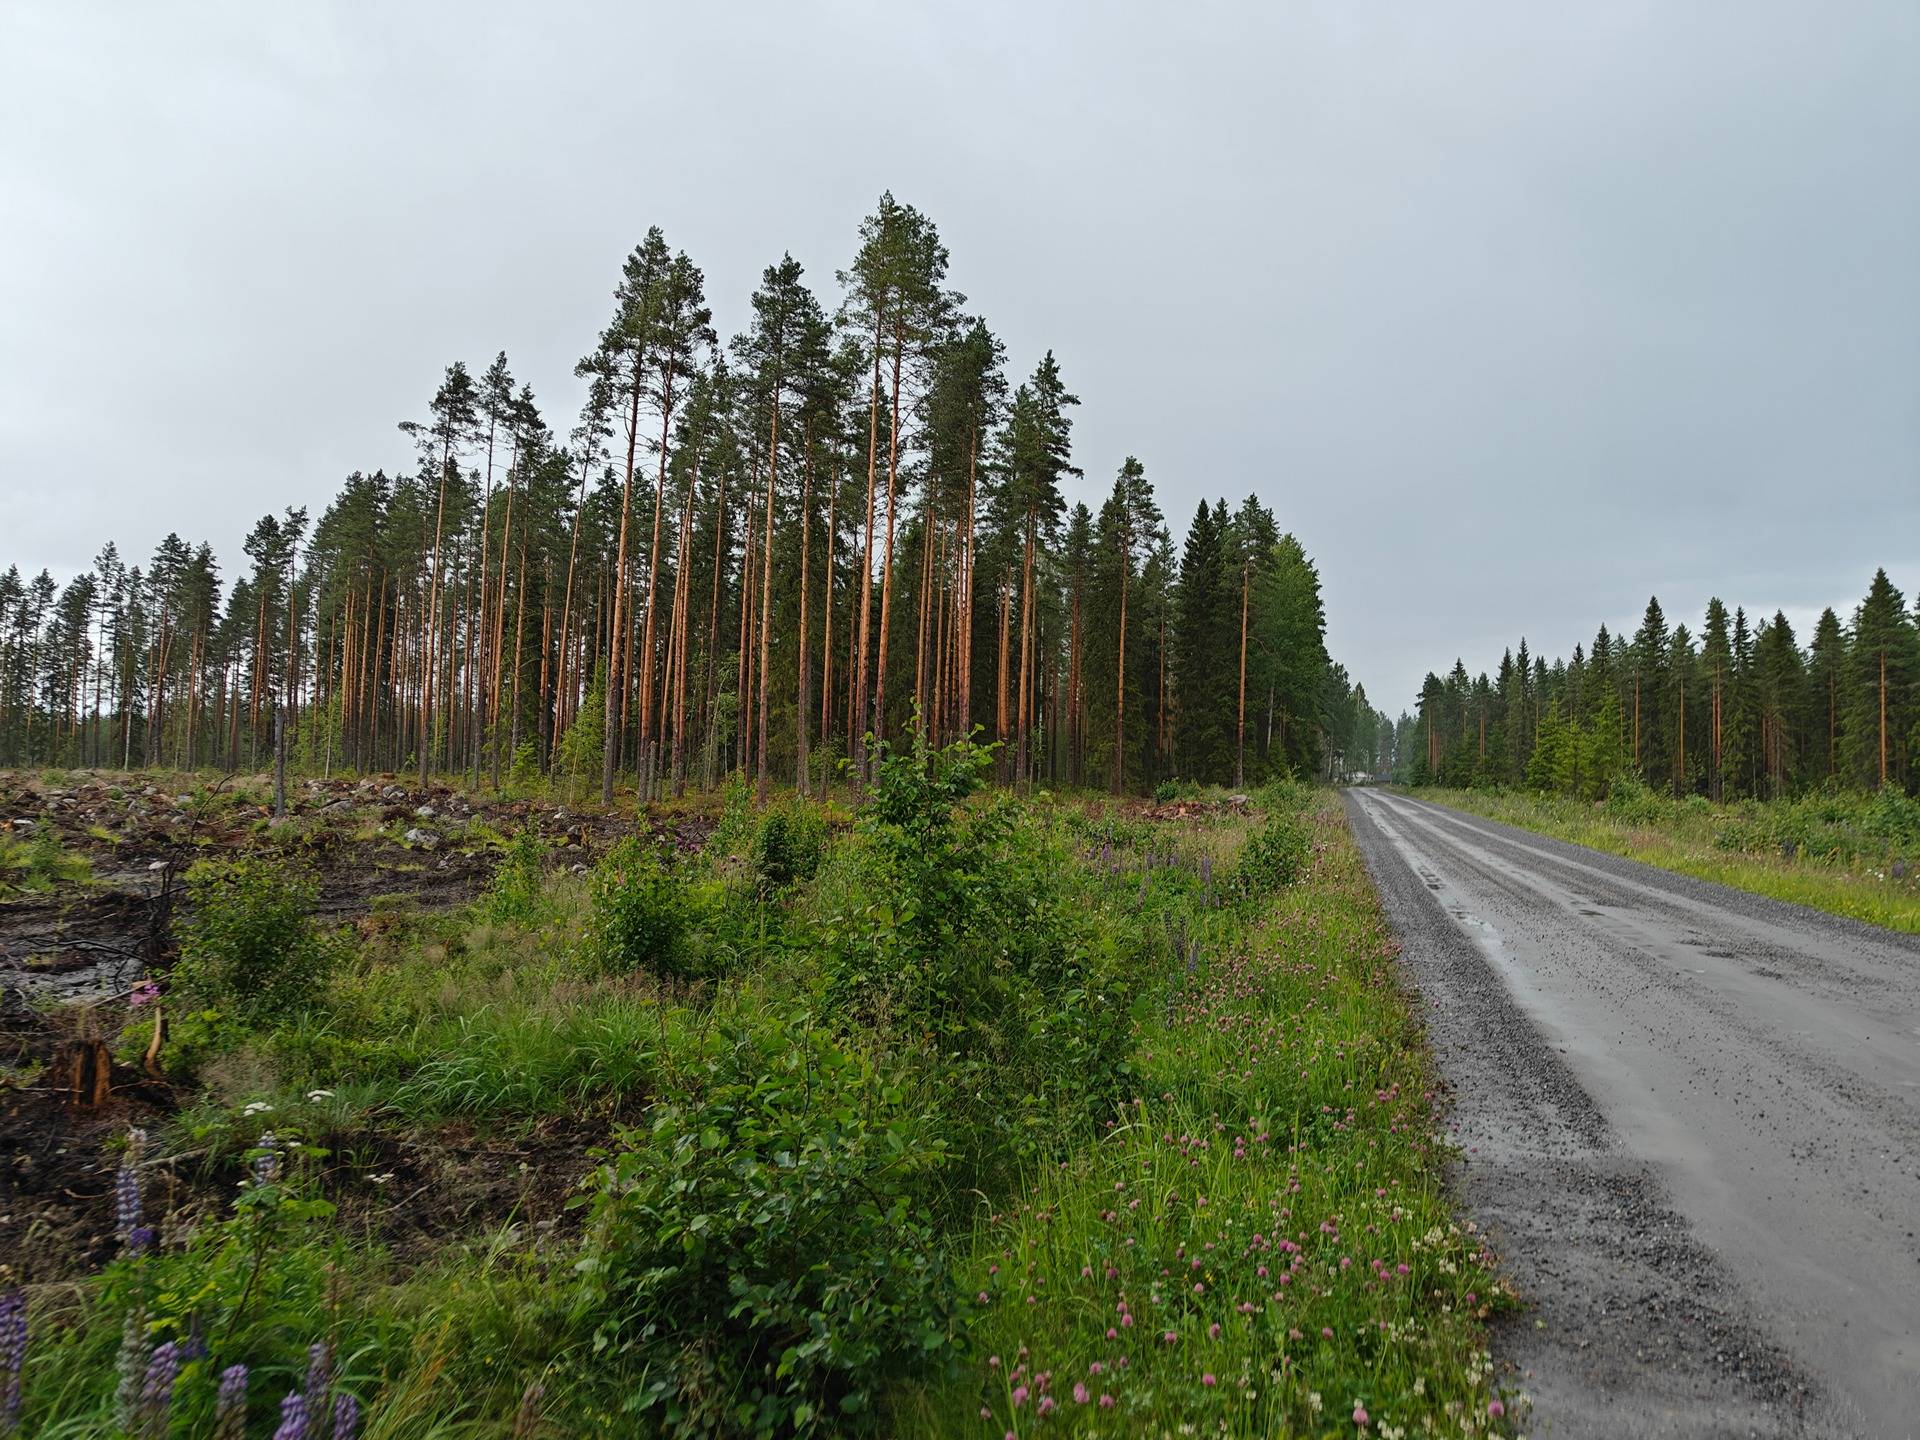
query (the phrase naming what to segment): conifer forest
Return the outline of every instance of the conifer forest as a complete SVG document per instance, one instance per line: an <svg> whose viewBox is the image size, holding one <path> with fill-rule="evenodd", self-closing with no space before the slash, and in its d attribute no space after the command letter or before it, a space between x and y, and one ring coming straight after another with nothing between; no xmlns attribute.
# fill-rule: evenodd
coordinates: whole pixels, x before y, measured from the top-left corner
<svg viewBox="0 0 1920 1440"><path fill-rule="evenodd" d="M1920 594L1911 608L1882 568L1844 621L1831 606L1823 610L1803 644L1784 612L1751 620L1745 609L1711 598L1695 632L1682 619L1670 625L1656 596L1632 636L1615 636L1602 623L1590 644L1550 662L1521 641L1502 655L1497 671L1473 676L1458 659L1445 677L1428 673L1414 715L1402 715L1393 735L1398 775L1409 783L1460 786L1519 786L1572 796L1603 799L1622 776L1674 797L1782 799L1817 791L1920 793Z"/></svg>
<svg viewBox="0 0 1920 1440"><path fill-rule="evenodd" d="M329 500L260 517L238 558L170 533L143 564L106 540L91 570L61 582L11 565L0 578L0 764L258 768L280 722L302 771L393 771L487 785L560 775L610 801L618 784L643 800L746 772L763 799L774 785L808 794L843 761L868 774L867 741L920 731L935 745L978 732L1001 746L1002 779L1139 792L1174 777L1243 784L1283 769L1307 775L1371 768L1375 718L1362 691L1326 656L1318 576L1307 552L1257 496L1199 506L1178 546L1141 461L1121 457L1099 508L1065 502L1076 398L1050 352L1015 374L999 340L949 282L949 255L931 218L886 194L850 237L847 268L821 288L787 255L761 273L743 334L715 334L702 269L652 228L621 264L606 325L577 364L587 397L578 416L549 416L502 352L482 365L456 360L402 428L418 453L413 469L353 472Z"/></svg>

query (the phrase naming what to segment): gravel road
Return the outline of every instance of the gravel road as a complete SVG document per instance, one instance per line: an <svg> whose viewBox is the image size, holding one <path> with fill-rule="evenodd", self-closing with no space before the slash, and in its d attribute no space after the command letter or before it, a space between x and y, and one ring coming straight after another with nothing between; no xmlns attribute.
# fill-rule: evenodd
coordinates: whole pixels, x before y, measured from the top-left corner
<svg viewBox="0 0 1920 1440"><path fill-rule="evenodd" d="M1348 791L1351 822L1403 947L1402 965L1421 998L1452 1104L1449 1121L1464 1152L1456 1179L1464 1210L1488 1230L1528 1308L1496 1326L1496 1353L1536 1402L1530 1432L1542 1436L1858 1436L1909 1440L1920 1431L1920 940L1677 875L1396 794Z"/></svg>

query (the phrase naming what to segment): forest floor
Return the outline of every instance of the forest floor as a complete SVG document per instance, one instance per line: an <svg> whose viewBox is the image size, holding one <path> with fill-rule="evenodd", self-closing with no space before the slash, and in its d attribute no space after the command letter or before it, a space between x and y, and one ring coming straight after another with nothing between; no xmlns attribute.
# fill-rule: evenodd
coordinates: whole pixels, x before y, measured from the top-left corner
<svg viewBox="0 0 1920 1440"><path fill-rule="evenodd" d="M1813 795L1790 801L1741 801L1717 806L1700 797L1678 802L1639 790L1624 804L1591 802L1529 792L1427 787L1405 793L1509 824L1711 882L1910 933L1920 933L1920 802L1890 795L1878 800L1858 795Z"/></svg>
<svg viewBox="0 0 1920 1440"><path fill-rule="evenodd" d="M1510 1433L1525 1404L1487 1358L1486 1324L1509 1296L1482 1241L1451 1218L1434 1078L1380 909L1336 800L1293 788L1172 805L978 794L898 781L872 805L785 803L756 812L741 789L635 815L411 786L394 776L290 783L288 819L272 820L264 779L0 774L0 836L10 846L0 910L0 1285L24 1285L32 1321L24 1434L204 1433L221 1368L251 1366L248 1435L268 1436L316 1341L332 1347L322 1393L364 1405L370 1437L646 1433L1131 1434ZM305 1004L234 1017L188 998L179 959L216 908L197 878L239 856L310 884L311 929L270 931L292 953L322 935L330 966ZM167 1343L177 1372L158 1422L115 1381ZM132 1246L115 1204L136 1180L155 1243ZM156 1056L152 1006L170 1015Z"/></svg>

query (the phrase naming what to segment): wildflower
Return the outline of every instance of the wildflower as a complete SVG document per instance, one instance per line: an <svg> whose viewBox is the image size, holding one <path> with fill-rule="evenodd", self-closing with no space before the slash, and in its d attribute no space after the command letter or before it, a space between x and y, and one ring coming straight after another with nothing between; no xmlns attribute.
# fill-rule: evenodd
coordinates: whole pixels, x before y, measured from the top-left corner
<svg viewBox="0 0 1920 1440"><path fill-rule="evenodd" d="M334 1098L335 1091L323 1088L309 1091L306 1096L308 1101L313 1102Z"/></svg>
<svg viewBox="0 0 1920 1440"><path fill-rule="evenodd" d="M116 1232L126 1242L142 1222L142 1200L138 1168L146 1137L144 1131L136 1128L128 1131L127 1148L115 1177Z"/></svg>
<svg viewBox="0 0 1920 1440"><path fill-rule="evenodd" d="M128 996L129 1006L133 1008L142 1007L159 999L160 993L157 983L150 979L144 979L134 985Z"/></svg>
<svg viewBox="0 0 1920 1440"><path fill-rule="evenodd" d="M1369 1423L1369 1416L1364 1407L1356 1404L1352 1414L1353 1423L1360 1428L1366 1428Z"/></svg>
<svg viewBox="0 0 1920 1440"><path fill-rule="evenodd" d="M1049 1395L1041 1395L1037 1405L1037 1412L1043 1416L1051 1412L1055 1407L1056 1401Z"/></svg>
<svg viewBox="0 0 1920 1440"><path fill-rule="evenodd" d="M340 1393L335 1398L333 1409L333 1423L331 1440L356 1440L359 1421L359 1403L350 1394Z"/></svg>
<svg viewBox="0 0 1920 1440"><path fill-rule="evenodd" d="M1011 1393L1011 1403L1016 1409L1024 1404L1030 1393L1028 1387L1021 1385L1014 1388Z"/></svg>
<svg viewBox="0 0 1920 1440"><path fill-rule="evenodd" d="M214 1440L244 1440L248 1379L248 1368L243 1364L236 1364L227 1368L221 1373L215 1406Z"/></svg>
<svg viewBox="0 0 1920 1440"><path fill-rule="evenodd" d="M300 1391L291 1391L283 1398L280 1408L280 1422L273 1435L273 1440L308 1440L308 1418L304 1399Z"/></svg>
<svg viewBox="0 0 1920 1440"><path fill-rule="evenodd" d="M1209 1338L1214 1339L1218 1339L1221 1333L1221 1325L1216 1322L1210 1325L1208 1332Z"/></svg>
<svg viewBox="0 0 1920 1440"><path fill-rule="evenodd" d="M1088 1404L1090 1397L1090 1393L1084 1382L1076 1382L1072 1392L1075 1403L1081 1405Z"/></svg>
<svg viewBox="0 0 1920 1440"><path fill-rule="evenodd" d="M254 1101L247 1104L242 1111L243 1118L265 1113L271 1113L274 1107L267 1101Z"/></svg>
<svg viewBox="0 0 1920 1440"><path fill-rule="evenodd" d="M1487 1407L1487 1412L1490 1418L1501 1418L1505 1413L1505 1408L1503 1402L1497 1398L1489 1400Z"/></svg>
<svg viewBox="0 0 1920 1440"><path fill-rule="evenodd" d="M28 1325L24 1293L14 1288L0 1295L0 1436L11 1435L18 1431L22 1402L22 1373L28 1347Z"/></svg>
<svg viewBox="0 0 1920 1440"><path fill-rule="evenodd" d="M173 1341L158 1346L151 1354L142 1386L138 1408L141 1434L161 1440L168 1434L172 1396L180 1365L178 1346Z"/></svg>
<svg viewBox="0 0 1920 1440"><path fill-rule="evenodd" d="M1108 1393L1102 1393L1098 1402L1101 1409L1111 1409L1116 1404L1114 1397Z"/></svg>
<svg viewBox="0 0 1920 1440"><path fill-rule="evenodd" d="M323 1423L328 1411L328 1397L332 1387L332 1347L328 1341L322 1340L310 1344L308 1364L303 1391L303 1398L310 1426L316 1428Z"/></svg>
<svg viewBox="0 0 1920 1440"><path fill-rule="evenodd" d="M1308 1401L1310 1409L1317 1414L1323 1409L1322 1395L1317 1391L1311 1391L1308 1396Z"/></svg>
<svg viewBox="0 0 1920 1440"><path fill-rule="evenodd" d="M255 1148L262 1152L253 1161L252 1170L255 1183L263 1185L271 1183L278 1177L280 1162L277 1136L270 1130L261 1134Z"/></svg>
<svg viewBox="0 0 1920 1440"><path fill-rule="evenodd" d="M1217 1384L1216 1377L1210 1372L1205 1372L1201 1378L1201 1383L1206 1387L1212 1387Z"/></svg>
<svg viewBox="0 0 1920 1440"><path fill-rule="evenodd" d="M128 1311L124 1319L122 1339L116 1363L118 1379L115 1395L115 1413L121 1429L129 1433L136 1433L142 1390L151 1352L151 1342L146 1329L146 1315L143 1307L135 1306Z"/></svg>

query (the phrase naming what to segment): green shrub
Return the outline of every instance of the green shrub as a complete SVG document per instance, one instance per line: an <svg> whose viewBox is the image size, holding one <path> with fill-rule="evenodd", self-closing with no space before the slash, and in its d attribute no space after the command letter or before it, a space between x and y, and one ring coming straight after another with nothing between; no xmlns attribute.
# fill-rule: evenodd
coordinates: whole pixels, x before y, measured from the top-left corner
<svg viewBox="0 0 1920 1440"><path fill-rule="evenodd" d="M1615 819L1634 825L1655 825L1665 818L1670 808L1667 801L1654 793L1637 776L1622 774L1613 779L1605 802L1607 813Z"/></svg>
<svg viewBox="0 0 1920 1440"><path fill-rule="evenodd" d="M1244 901L1256 901L1294 882L1305 868L1312 849L1310 834L1295 812L1276 809L1246 839L1236 860L1229 887Z"/></svg>
<svg viewBox="0 0 1920 1440"><path fill-rule="evenodd" d="M1257 798L1260 808L1270 814L1300 815L1313 800L1312 787L1300 783L1284 770L1261 788Z"/></svg>
<svg viewBox="0 0 1920 1440"><path fill-rule="evenodd" d="M1904 795L1890 786L1879 789L1865 808L1861 824L1867 832L1901 850L1920 849L1920 798Z"/></svg>
<svg viewBox="0 0 1920 1440"><path fill-rule="evenodd" d="M797 804L768 809L755 831L750 855L756 886L762 895L778 894L796 883L809 882L817 873L827 845L827 827L819 812L811 807Z"/></svg>
<svg viewBox="0 0 1920 1440"><path fill-rule="evenodd" d="M1180 787L1176 781L1170 779L1161 782L1155 787L1154 797L1157 803L1164 804L1174 801L1179 795Z"/></svg>
<svg viewBox="0 0 1920 1440"><path fill-rule="evenodd" d="M694 1099L659 1106L648 1129L628 1131L595 1177L573 1315L621 1381L618 1402L646 1433L687 1436L841 1433L869 1426L882 1388L945 1366L955 1351L960 1303L932 1227L924 1192L946 1157L928 1118L903 1102L903 1091L803 1016L753 1025L712 1061Z"/></svg>
<svg viewBox="0 0 1920 1440"><path fill-rule="evenodd" d="M501 860L476 908L482 917L495 923L533 924L541 918L546 909L544 886L544 861L548 846L530 825L505 841Z"/></svg>
<svg viewBox="0 0 1920 1440"><path fill-rule="evenodd" d="M1070 1134L1069 1117L1106 1112L1121 1086L1129 1041L1130 991L1112 945L1064 882L1078 870L1039 814L1006 794L975 799L992 763L991 752L963 743L932 753L918 740L909 750L881 749L877 786L850 853L866 867L858 882L839 890L842 904L824 923L827 1012L908 1057L938 1095L956 1134L966 1137L960 1185L989 1189Z"/></svg>
<svg viewBox="0 0 1920 1440"><path fill-rule="evenodd" d="M291 1016L310 1005L318 995L335 960L337 945L318 930L311 917L318 890L310 878L279 863L247 859L227 862L199 862L187 873L188 911L181 928L181 957L171 973L171 987L195 1004L249 1020Z"/></svg>
<svg viewBox="0 0 1920 1440"><path fill-rule="evenodd" d="M643 971L680 980L708 973L709 948L700 943L702 922L714 907L714 887L698 884L679 874L659 848L634 836L617 843L594 869L590 887L592 900L586 943L588 958L605 974Z"/></svg>

